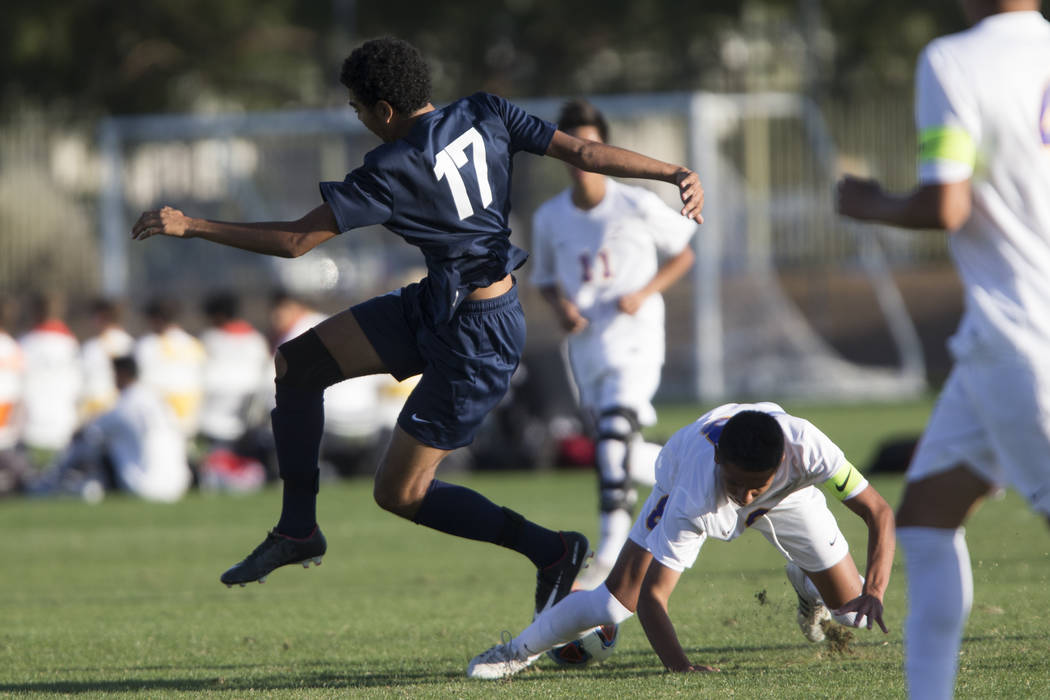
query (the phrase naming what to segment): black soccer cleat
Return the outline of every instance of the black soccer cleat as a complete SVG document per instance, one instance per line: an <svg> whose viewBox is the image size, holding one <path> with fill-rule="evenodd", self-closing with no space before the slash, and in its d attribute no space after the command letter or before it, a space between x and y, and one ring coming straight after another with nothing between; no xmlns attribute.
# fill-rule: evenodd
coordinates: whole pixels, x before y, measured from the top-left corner
<svg viewBox="0 0 1050 700"><path fill-rule="evenodd" d="M539 614L562 599L571 591L573 582L591 554L587 538L582 533L562 531L558 533L565 544L565 554L554 563L538 571L535 598L535 615Z"/></svg>
<svg viewBox="0 0 1050 700"><path fill-rule="evenodd" d="M303 539L292 538L271 530L264 541L243 560L229 569L221 575L220 580L229 587L235 584L243 586L252 581L265 582L266 576L275 569L282 566L299 563L308 569L310 561L319 566L326 551L326 541L318 526L309 536Z"/></svg>

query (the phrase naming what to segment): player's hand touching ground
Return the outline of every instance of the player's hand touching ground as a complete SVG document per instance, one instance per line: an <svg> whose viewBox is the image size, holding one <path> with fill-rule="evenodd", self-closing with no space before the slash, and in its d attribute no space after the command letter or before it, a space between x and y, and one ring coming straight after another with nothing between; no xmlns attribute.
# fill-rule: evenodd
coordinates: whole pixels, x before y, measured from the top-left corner
<svg viewBox="0 0 1050 700"><path fill-rule="evenodd" d="M696 173L687 169L683 168L675 174L675 184L679 187L681 199L684 205L681 211L682 215L692 219L698 223L703 223L703 218L701 212L704 201L704 191Z"/></svg>
<svg viewBox="0 0 1050 700"><path fill-rule="evenodd" d="M885 634L889 632L883 621L883 605L881 600L872 594L862 594L834 611L835 615L842 615L851 612L856 612L855 626L859 627L866 618L866 629L872 629L873 620Z"/></svg>
<svg viewBox="0 0 1050 700"><path fill-rule="evenodd" d="M135 240L143 240L155 235L164 235L176 237L186 237L189 226L189 219L181 211L168 206L158 210L143 212L133 227L131 236Z"/></svg>

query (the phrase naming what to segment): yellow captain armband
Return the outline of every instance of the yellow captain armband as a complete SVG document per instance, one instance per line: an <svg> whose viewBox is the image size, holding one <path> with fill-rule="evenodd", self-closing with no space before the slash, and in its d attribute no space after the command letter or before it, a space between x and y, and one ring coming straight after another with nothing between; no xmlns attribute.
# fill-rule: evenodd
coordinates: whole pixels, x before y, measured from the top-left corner
<svg viewBox="0 0 1050 700"><path fill-rule="evenodd" d="M918 136L919 144L919 163L941 160L948 160L962 163L972 168L976 162L976 145L968 132L958 127L934 127L921 130Z"/></svg>
<svg viewBox="0 0 1050 700"><path fill-rule="evenodd" d="M824 482L823 487L840 501L844 501L854 496L867 487L868 483L861 473L847 461L831 478Z"/></svg>

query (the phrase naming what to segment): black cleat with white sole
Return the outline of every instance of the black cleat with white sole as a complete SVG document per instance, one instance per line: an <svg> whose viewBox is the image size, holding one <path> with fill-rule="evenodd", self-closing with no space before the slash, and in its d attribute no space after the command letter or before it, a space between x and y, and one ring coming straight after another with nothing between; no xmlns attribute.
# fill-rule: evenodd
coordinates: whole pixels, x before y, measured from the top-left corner
<svg viewBox="0 0 1050 700"><path fill-rule="evenodd" d="M292 564L301 564L307 569L311 561L319 566L326 551L326 541L318 526L308 538L292 538L271 530L264 541L243 560L229 569L221 575L220 580L229 587L237 583L242 587L250 582L257 581L262 584L270 572L279 567Z"/></svg>
<svg viewBox="0 0 1050 700"><path fill-rule="evenodd" d="M539 614L562 599L571 591L573 582L581 569L585 566L588 558L591 554L587 538L581 533L563 531L559 533L565 545L565 554L559 560L545 568L538 570L535 598L535 615Z"/></svg>

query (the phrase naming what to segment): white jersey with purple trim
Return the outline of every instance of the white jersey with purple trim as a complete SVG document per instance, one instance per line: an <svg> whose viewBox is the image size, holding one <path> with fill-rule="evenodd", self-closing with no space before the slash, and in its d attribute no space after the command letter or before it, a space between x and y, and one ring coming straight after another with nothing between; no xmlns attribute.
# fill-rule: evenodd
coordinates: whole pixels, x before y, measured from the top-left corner
<svg viewBox="0 0 1050 700"><path fill-rule="evenodd" d="M737 538L754 520L803 489L822 484L834 478L833 487L842 493L835 493L842 501L864 491L868 483L849 463L841 450L827 436L808 421L791 415L774 402L751 404L727 404L716 408L674 434L661 451L656 464L656 489L667 495L666 501L651 512L641 514L651 520L646 545L656 560L678 572L692 566L706 537L727 541ZM768 490L747 506L741 506L729 499L723 487L715 460L715 448L722 429L731 417L743 411L761 411L773 416L783 429L785 438L785 456Z"/></svg>
<svg viewBox="0 0 1050 700"><path fill-rule="evenodd" d="M569 338L574 370L586 374L602 371L610 366L628 368L641 362L662 365L664 358L664 303L660 294L651 295L634 315L622 313L616 306L620 297L643 288L659 270L659 256L675 256L687 246L696 228L695 223L681 215L652 192L640 187L628 186L607 177L605 198L590 210L579 209L573 203L568 189L543 204L534 214L531 282L538 286L558 285L588 321L589 327ZM588 382L589 376L578 377L579 382Z"/></svg>
<svg viewBox="0 0 1050 700"><path fill-rule="evenodd" d="M977 348L1016 348L1028 356L1045 354L1050 338L1050 242L1050 23L1038 12L1006 12L989 16L968 30L934 40L923 51L916 70L916 120L920 143L919 178L924 185L972 180L973 202L971 218L949 238L949 246L965 286L965 315L950 345L955 357L964 357Z"/></svg>

